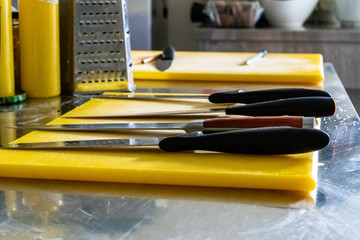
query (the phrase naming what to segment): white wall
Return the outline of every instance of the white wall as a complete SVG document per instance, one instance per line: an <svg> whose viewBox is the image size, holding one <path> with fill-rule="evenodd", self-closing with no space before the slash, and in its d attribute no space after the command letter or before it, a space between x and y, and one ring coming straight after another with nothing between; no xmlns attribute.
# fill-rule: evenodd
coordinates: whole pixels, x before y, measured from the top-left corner
<svg viewBox="0 0 360 240"><path fill-rule="evenodd" d="M169 42L172 43L177 50L197 50L197 43L195 40L193 32L194 27L198 26L200 23L192 23L190 19L190 12L193 0L168 0L169 10Z"/></svg>
<svg viewBox="0 0 360 240"><path fill-rule="evenodd" d="M133 50L151 50L152 44L151 40L152 12L151 0L128 0L127 3L129 22L130 33L131 41L131 46Z"/></svg>
<svg viewBox="0 0 360 240"><path fill-rule="evenodd" d="M166 0L168 8L168 19L163 19L161 14L163 3L162 5L162 0L153 0L153 4L156 10L156 15L153 21L153 48L157 50L163 48L166 44L170 44L174 46L176 50L188 51L192 50L193 51L198 49L197 44L193 35L193 29L200 24L198 23L192 23L190 19L190 12L193 0Z"/></svg>

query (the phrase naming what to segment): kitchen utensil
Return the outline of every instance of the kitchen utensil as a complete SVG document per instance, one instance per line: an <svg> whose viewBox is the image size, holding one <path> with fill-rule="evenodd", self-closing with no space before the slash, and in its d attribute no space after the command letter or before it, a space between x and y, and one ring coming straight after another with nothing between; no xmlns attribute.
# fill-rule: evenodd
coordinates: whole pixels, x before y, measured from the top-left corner
<svg viewBox="0 0 360 240"><path fill-rule="evenodd" d="M315 124L315 118L309 117L297 117L284 116L280 117L251 117L229 118L221 118L201 120L195 120L185 123L138 123L134 122L126 123L96 124L75 124L53 125L19 125L15 127L10 127L10 128L35 130L52 131L110 131L149 130L183 130L188 133L197 131L208 132L230 131L242 128L254 128L276 126L285 126L303 128L314 128Z"/></svg>
<svg viewBox="0 0 360 240"><path fill-rule="evenodd" d="M5 144L0 147L7 149L57 149L90 148L108 148L138 146L157 146L164 151L169 152L175 152L189 150L202 150L231 153L254 154L293 154L302 153L320 150L328 145L330 139L327 133L316 129L305 129L286 127L272 127L268 128L262 128L242 130L208 134L203 135L203 132L195 132L188 134L179 136L164 138L113 139L86 140L76 141L40 142L36 143L15 143Z"/></svg>
<svg viewBox="0 0 360 240"><path fill-rule="evenodd" d="M282 89L275 89L252 91L248 91L248 92L240 90L236 91L220 92L209 95L209 101L213 103L245 103L245 104L261 102L276 100L283 99L305 97L332 97L328 92L321 90L317 90L298 88L286 88Z"/></svg>
<svg viewBox="0 0 360 240"><path fill-rule="evenodd" d="M262 58L264 58L267 54L267 50L262 50L264 51L261 51L257 54L249 59L245 61L245 65L249 65L254 63L258 61Z"/></svg>
<svg viewBox="0 0 360 240"><path fill-rule="evenodd" d="M60 17L61 47L61 60L62 88L63 92L75 93L94 92L110 90L122 90L126 91L135 89L132 70L130 40L130 34L128 21L126 0L96 1L76 0L78 1L59 1L60 7Z"/></svg>
<svg viewBox="0 0 360 240"><path fill-rule="evenodd" d="M193 114L213 113L218 112L224 112L228 115L266 116L279 116L286 115L312 117L322 117L334 115L336 108L334 99L330 97L302 97L298 98L293 98L276 100L263 102L244 105L236 105L225 108L199 109L194 110L180 111L146 112L148 113L124 114L108 115L104 116L100 115L95 115L77 116L75 117L90 118L101 118L108 117L106 118L125 117L148 117L181 116ZM63 116L69 118L74 118L71 116Z"/></svg>
<svg viewBox="0 0 360 240"><path fill-rule="evenodd" d="M149 98L149 99L154 98L204 98L208 97L210 102L215 103L245 103L243 104L253 103L276 100L281 99L303 97L332 97L328 92L321 90L317 90L298 88L285 88L283 89L274 89L253 91L235 90L236 91L219 92L211 94L187 93L136 93L118 93L115 95L111 95L107 94L105 95L93 96L93 98L125 99L128 98L134 99Z"/></svg>
<svg viewBox="0 0 360 240"><path fill-rule="evenodd" d="M173 60L174 60L175 56L175 49L171 46L167 46L169 47L164 48L163 52L161 56L161 59L155 61L155 65L158 70L163 72L167 70L171 65Z"/></svg>

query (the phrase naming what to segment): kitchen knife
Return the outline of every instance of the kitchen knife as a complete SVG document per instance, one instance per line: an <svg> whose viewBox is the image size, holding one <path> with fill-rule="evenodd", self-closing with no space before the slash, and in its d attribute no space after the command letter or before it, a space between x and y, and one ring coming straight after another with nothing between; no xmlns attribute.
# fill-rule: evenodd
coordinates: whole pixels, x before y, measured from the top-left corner
<svg viewBox="0 0 360 240"><path fill-rule="evenodd" d="M172 98L208 98L210 102L215 103L242 103L246 104L253 103L282 99L302 97L332 97L328 92L321 90L316 90L300 88L285 88L283 89L274 89L253 91L249 91L237 90L233 91L219 92L211 94L191 93L126 93L121 93L118 95L107 95L91 96L94 98L101 98L120 99L129 98L133 99Z"/></svg>
<svg viewBox="0 0 360 240"><path fill-rule="evenodd" d="M253 128L277 126L285 126L303 128L315 128L315 118L311 117L298 117L282 116L280 117L249 117L227 118L220 118L200 120L195 120L185 123L135 123L137 122L123 123L97 124L75 124L53 125L20 125L9 128L51 131L121 131L144 130L183 130L188 133L197 131L208 132L218 132L235 130L241 128Z"/></svg>
<svg viewBox="0 0 360 240"><path fill-rule="evenodd" d="M195 110L175 111L152 112L115 115L104 115L62 116L68 118L97 118L144 117L184 116L192 114L200 114L209 113L224 112L228 115L264 116L280 116L284 115L312 117L325 117L334 115L336 109L336 105L334 99L330 97L303 97L299 98L293 98L270 101L243 105L236 105L225 108L199 109Z"/></svg>
<svg viewBox="0 0 360 240"><path fill-rule="evenodd" d="M165 48L164 47L163 52L160 60L155 61L155 65L158 70L163 72L167 70L171 65L173 60L174 60L175 56L175 49L171 46L169 46Z"/></svg>
<svg viewBox="0 0 360 240"><path fill-rule="evenodd" d="M114 148L136 146L159 146L163 151L170 152L175 152L189 150L202 150L231 153L254 154L293 154L310 152L319 150L327 146L330 140L329 135L321 130L313 129L305 129L286 127L272 127L268 128L261 128L231 131L218 133L204 134L201 132L195 132L184 135L166 138L146 138L124 139L107 139L91 140L69 141L29 143L15 143L5 144L1 146L4 149L59 149Z"/></svg>
<svg viewBox="0 0 360 240"><path fill-rule="evenodd" d="M249 65L254 63L258 61L262 58L266 56L267 54L267 50L263 50L259 52L259 53L245 61L245 65Z"/></svg>

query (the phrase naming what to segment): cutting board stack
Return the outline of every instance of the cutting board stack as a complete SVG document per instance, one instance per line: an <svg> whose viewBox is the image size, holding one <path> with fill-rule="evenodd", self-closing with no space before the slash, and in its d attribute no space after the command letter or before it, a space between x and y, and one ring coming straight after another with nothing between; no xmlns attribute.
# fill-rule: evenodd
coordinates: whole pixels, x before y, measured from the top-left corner
<svg viewBox="0 0 360 240"><path fill-rule="evenodd" d="M268 189L312 192L316 187L317 159L318 155L316 151L296 154L269 155L263 154L243 154L208 151L163 152L158 146L146 147L80 149L44 149L38 150L30 149L0 149L0 177L113 182L213 187ZM271 54L261 62L248 68L237 65L250 54L177 52L176 58L170 69L165 72L157 72L153 64L141 64L140 60L157 52L133 52L134 74L136 80L147 81L150 88L152 83L160 80L166 82L170 86L175 82L185 83L192 81L200 81L204 84L209 81L239 81L257 83L261 82L282 83L283 87L293 83L316 86L317 89L323 80L322 55L290 54ZM222 112L176 116L131 117L131 115L165 111L188 111L196 109L212 109L215 105L206 99L190 98L156 98L132 98L94 98L51 122L46 125L73 124L99 124L141 122L145 123L166 122L186 122L197 119L228 117ZM33 131L15 141L15 143L44 142L151 137L171 137L184 134L181 130L172 131L158 130L151 131L140 130L138 131L104 131L100 132L88 131L79 132L71 131ZM229 104L219 105L227 108Z"/></svg>

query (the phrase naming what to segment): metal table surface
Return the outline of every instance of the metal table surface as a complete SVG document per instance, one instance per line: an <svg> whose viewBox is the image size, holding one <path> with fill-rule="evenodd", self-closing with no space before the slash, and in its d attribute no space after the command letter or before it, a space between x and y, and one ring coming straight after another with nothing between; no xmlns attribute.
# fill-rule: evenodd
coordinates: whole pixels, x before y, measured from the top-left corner
<svg viewBox="0 0 360 240"><path fill-rule="evenodd" d="M282 191L169 186L105 183L59 181L20 179L0 179L0 239L164 239L184 240L189 239L278 239L358 239L360 235L360 183L359 118L331 64L325 64L325 89L333 95L337 104L337 112L335 116L321 119L321 128L331 134L331 144L319 153L318 178L318 188L312 193ZM83 97L61 97L49 99L30 99L24 104L0 108L0 130L2 141L9 141L26 133L7 129L6 126L22 123L45 123L87 100ZM316 202L311 199L316 193Z"/></svg>

